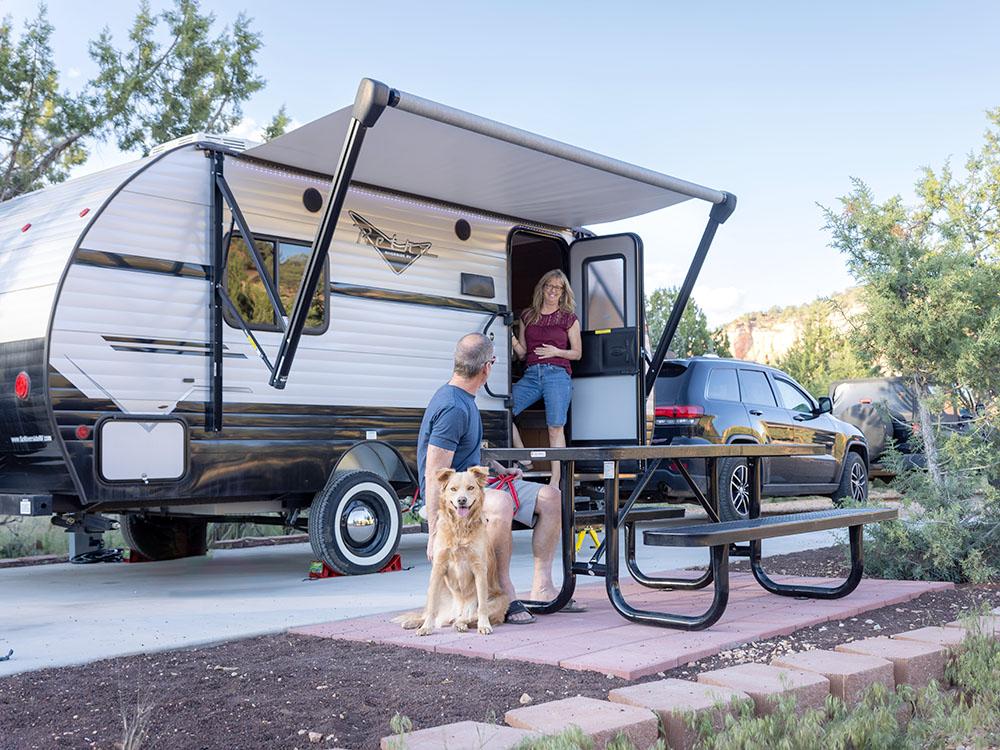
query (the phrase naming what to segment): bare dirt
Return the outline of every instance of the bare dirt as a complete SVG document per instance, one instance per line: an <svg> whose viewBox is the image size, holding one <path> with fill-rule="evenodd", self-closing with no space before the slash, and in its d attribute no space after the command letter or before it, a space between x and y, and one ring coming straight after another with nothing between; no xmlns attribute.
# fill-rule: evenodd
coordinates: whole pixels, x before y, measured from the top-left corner
<svg viewBox="0 0 1000 750"><path fill-rule="evenodd" d="M277 635L232 642L210 647L112 659L81 666L26 673L0 680L0 748L14 750L65 748L113 748L121 741L123 716L134 723L137 712L147 717L149 740L141 747L180 750L211 748L377 748L380 737L391 734L390 721L396 711L409 717L417 729L465 719L498 722L527 692L536 703L573 695L604 697L609 689L626 683L620 678L511 661L488 661L382 645L335 641L299 636ZM1000 586L990 585L928 593L912 601L751 644L640 681L656 680L663 676L690 677L698 672L747 661L766 661L772 656L809 647L823 648L856 639L949 622L983 604L1000 605ZM842 573L843 550L830 548L768 559L768 569L773 573L834 575ZM310 742L309 731L319 734L319 742Z"/></svg>

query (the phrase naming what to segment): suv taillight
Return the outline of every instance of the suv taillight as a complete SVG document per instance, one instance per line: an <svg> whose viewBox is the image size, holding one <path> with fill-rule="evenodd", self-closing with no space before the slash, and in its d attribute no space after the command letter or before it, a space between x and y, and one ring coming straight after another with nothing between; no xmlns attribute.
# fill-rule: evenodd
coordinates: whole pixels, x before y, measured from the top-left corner
<svg viewBox="0 0 1000 750"><path fill-rule="evenodd" d="M663 406L655 408L655 417L677 419L697 419L704 415L704 408L700 406L688 405L680 406Z"/></svg>
<svg viewBox="0 0 1000 750"><path fill-rule="evenodd" d="M27 373L23 371L16 376L14 384L14 391L17 398L21 400L27 400L30 394L30 379Z"/></svg>

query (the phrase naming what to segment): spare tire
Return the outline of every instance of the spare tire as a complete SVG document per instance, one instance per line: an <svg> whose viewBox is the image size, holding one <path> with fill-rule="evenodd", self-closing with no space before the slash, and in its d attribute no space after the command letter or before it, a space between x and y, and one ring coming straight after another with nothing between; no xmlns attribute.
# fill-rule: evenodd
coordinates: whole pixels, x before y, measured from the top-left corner
<svg viewBox="0 0 1000 750"><path fill-rule="evenodd" d="M870 463L875 463L892 443L893 427L890 419L883 409L871 404L855 404L836 416L840 419L854 425L860 429L864 435L867 442Z"/></svg>
<svg viewBox="0 0 1000 750"><path fill-rule="evenodd" d="M126 513L120 519L120 528L127 546L150 560L158 561L205 555L207 551L207 521L195 519Z"/></svg>

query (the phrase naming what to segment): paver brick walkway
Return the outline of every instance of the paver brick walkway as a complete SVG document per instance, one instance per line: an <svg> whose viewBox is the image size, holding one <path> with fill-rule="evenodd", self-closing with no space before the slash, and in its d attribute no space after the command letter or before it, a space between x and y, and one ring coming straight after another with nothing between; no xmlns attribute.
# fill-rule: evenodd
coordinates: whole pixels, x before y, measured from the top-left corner
<svg viewBox="0 0 1000 750"><path fill-rule="evenodd" d="M603 582L578 581L575 599L590 608L586 613L562 613L541 617L532 625L501 625L489 636L443 629L422 638L390 621L398 612L293 628L291 633L352 641L370 641L489 659L511 659L603 673L634 679L685 664L748 642L784 635L804 627L855 616L863 612L908 601L928 591L954 587L949 583L865 579L852 594L840 600L805 600L773 595L760 588L750 574L731 573L731 593L727 611L717 624L706 630L693 632L631 624L614 611L607 599ZM688 615L705 611L711 600L711 588L697 592L653 591L633 582L623 582L622 590L632 603ZM795 579L820 586L840 582L833 579ZM691 575L691 571L668 571L661 575ZM776 581L790 581L793 577L773 576Z"/></svg>

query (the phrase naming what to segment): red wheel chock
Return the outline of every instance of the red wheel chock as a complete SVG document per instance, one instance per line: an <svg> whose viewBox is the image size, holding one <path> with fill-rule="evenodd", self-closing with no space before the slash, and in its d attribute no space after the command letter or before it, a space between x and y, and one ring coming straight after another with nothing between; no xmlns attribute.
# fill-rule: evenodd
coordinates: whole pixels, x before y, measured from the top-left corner
<svg viewBox="0 0 1000 750"><path fill-rule="evenodd" d="M311 580L335 577L339 577L345 575L331 569L324 561L311 561L308 577ZM392 572L402 570L401 557L397 552L384 567L377 572L381 573Z"/></svg>

